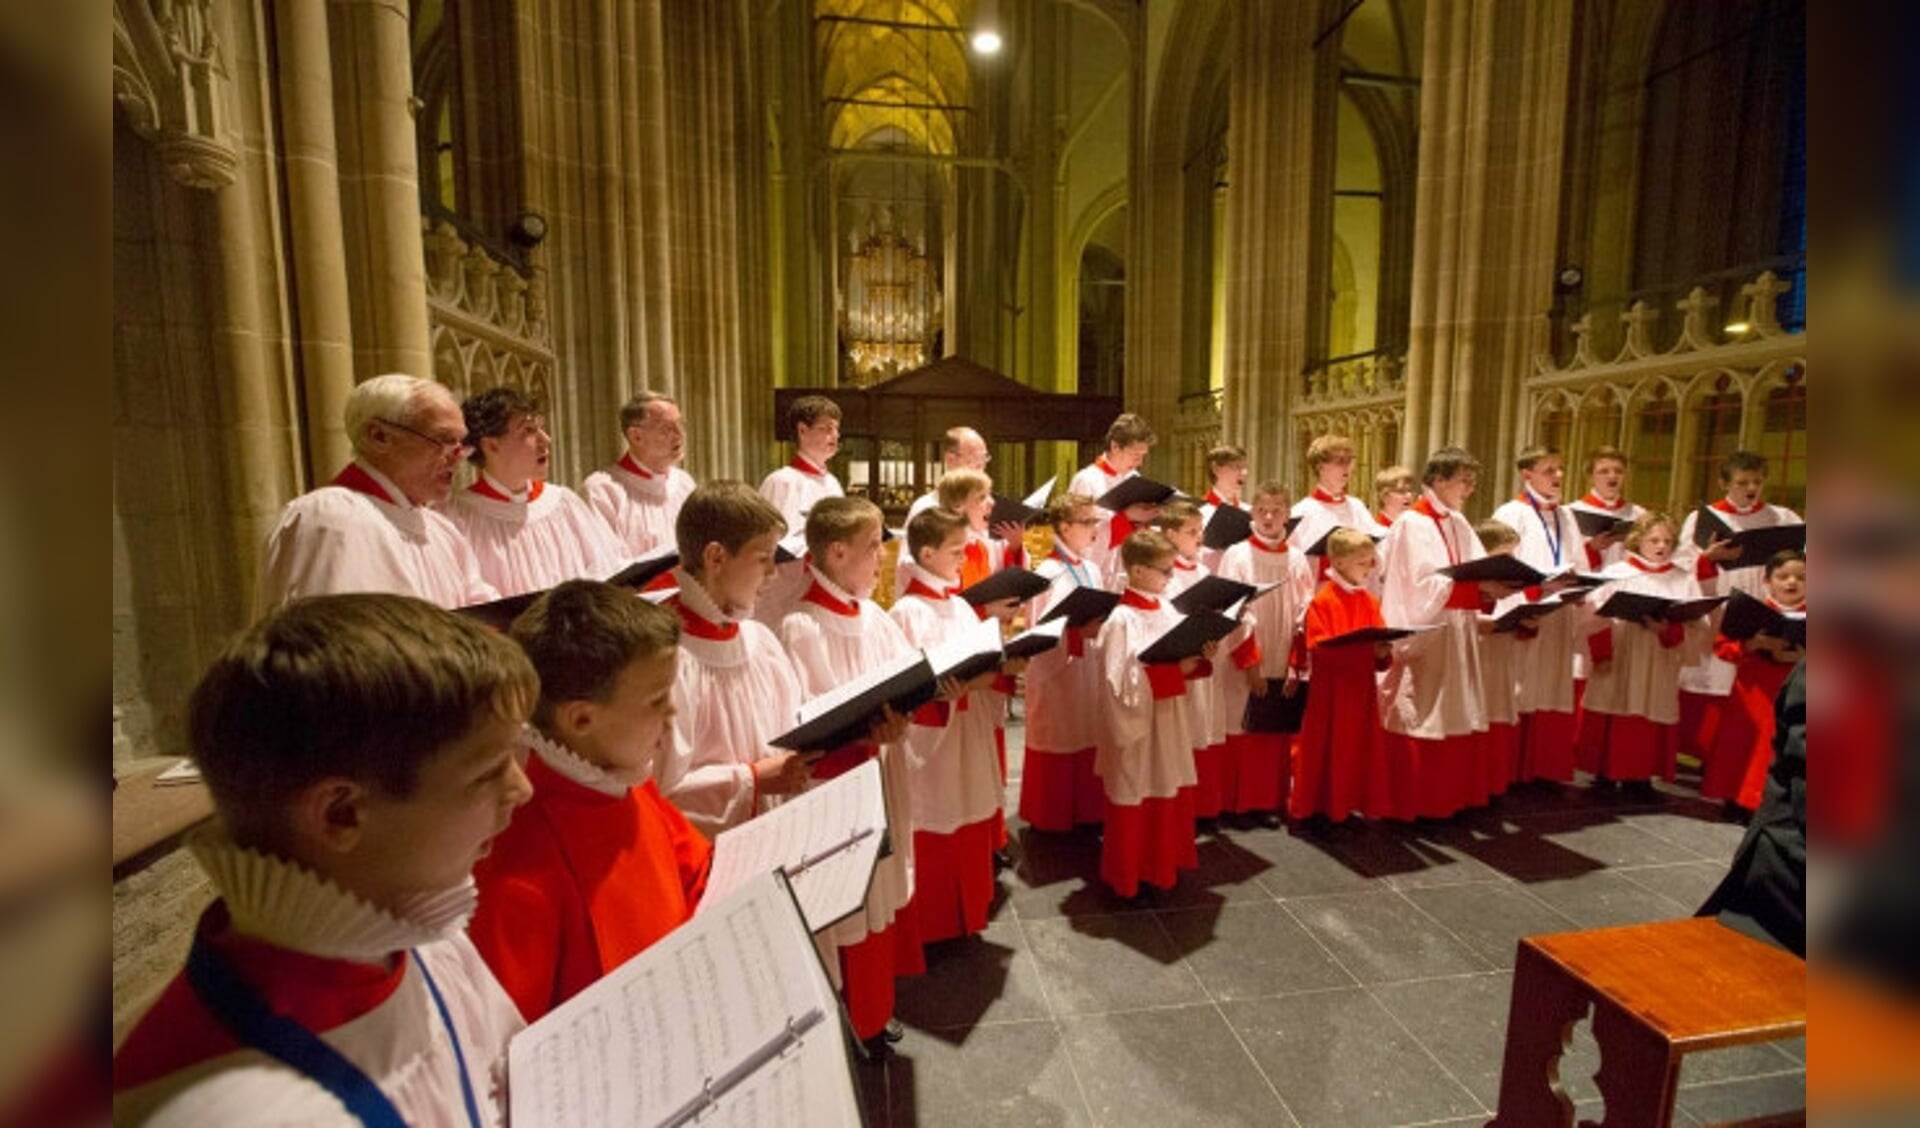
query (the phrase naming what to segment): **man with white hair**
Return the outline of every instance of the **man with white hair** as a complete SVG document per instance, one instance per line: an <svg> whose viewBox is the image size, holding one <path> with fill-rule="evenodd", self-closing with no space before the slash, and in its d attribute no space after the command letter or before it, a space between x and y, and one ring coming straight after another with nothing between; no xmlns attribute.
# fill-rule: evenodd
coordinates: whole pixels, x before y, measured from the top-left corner
<svg viewBox="0 0 1920 1128"><path fill-rule="evenodd" d="M695 489L695 481L678 465L684 454L685 433L680 409L672 398L657 392L640 391L620 409L620 423L627 449L614 464L587 477L582 491L634 556L674 542L675 522L684 499Z"/></svg>
<svg viewBox="0 0 1920 1128"><path fill-rule="evenodd" d="M330 483L289 502L268 540L260 592L263 611L303 596L356 592L385 592L416 596L448 609L498 599L498 592L482 579L472 548L447 516L427 507L445 501L451 493L456 467L471 447L460 405L444 385L403 374L385 374L357 385L348 398L343 419L356 456Z"/></svg>

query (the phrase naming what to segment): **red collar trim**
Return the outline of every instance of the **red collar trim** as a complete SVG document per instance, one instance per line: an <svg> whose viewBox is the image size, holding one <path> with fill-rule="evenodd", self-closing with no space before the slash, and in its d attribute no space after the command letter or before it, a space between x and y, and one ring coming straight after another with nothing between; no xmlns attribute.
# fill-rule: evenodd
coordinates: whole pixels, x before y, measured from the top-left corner
<svg viewBox="0 0 1920 1128"><path fill-rule="evenodd" d="M1792 613L1804 613L1806 608L1805 602L1789 607L1780 604L1770 596L1763 600L1767 606L1777 611Z"/></svg>
<svg viewBox="0 0 1920 1128"><path fill-rule="evenodd" d="M1284 538L1277 542L1270 544L1258 534L1249 534L1248 541L1255 550L1275 554L1285 554L1288 550L1288 544Z"/></svg>
<svg viewBox="0 0 1920 1128"><path fill-rule="evenodd" d="M1424 494L1413 503L1412 509L1437 521L1444 520L1444 516Z"/></svg>
<svg viewBox="0 0 1920 1128"><path fill-rule="evenodd" d="M683 630L693 637L711 641L728 641L736 638L739 632L739 624L735 622L716 624L706 619L692 610L676 595L666 601L676 610L682 620Z"/></svg>
<svg viewBox="0 0 1920 1128"><path fill-rule="evenodd" d="M1084 565L1085 559L1073 555L1061 545L1056 543L1050 555L1068 565L1076 567Z"/></svg>
<svg viewBox="0 0 1920 1128"><path fill-rule="evenodd" d="M336 476L330 484L341 487L376 498L389 504L399 504L384 487L356 462L350 462Z"/></svg>
<svg viewBox="0 0 1920 1128"><path fill-rule="evenodd" d="M1581 500L1581 504L1594 508L1610 511L1617 511L1625 509L1630 504L1624 494L1617 503L1610 503L1590 490Z"/></svg>
<svg viewBox="0 0 1920 1128"><path fill-rule="evenodd" d="M1161 604L1159 600L1141 593L1129 588L1122 595L1119 602L1123 605L1140 610L1149 611L1158 610Z"/></svg>
<svg viewBox="0 0 1920 1128"><path fill-rule="evenodd" d="M1184 571L1193 571L1197 569L1197 564L1180 557L1176 556L1174 563L1175 568Z"/></svg>
<svg viewBox="0 0 1920 1128"><path fill-rule="evenodd" d="M632 456L630 451L622 454L617 463L621 468L638 477L645 480L652 480L657 476L636 461Z"/></svg>
<svg viewBox="0 0 1920 1128"><path fill-rule="evenodd" d="M918 577L912 577L904 594L911 596L918 596L932 600L943 600L960 590L956 587L952 588L934 589Z"/></svg>
<svg viewBox="0 0 1920 1128"><path fill-rule="evenodd" d="M1204 503L1220 507L1235 506L1239 503L1232 502L1228 502L1219 495L1216 490L1209 489L1204 498Z"/></svg>
<svg viewBox="0 0 1920 1128"><path fill-rule="evenodd" d="M1745 509L1738 508L1728 499L1724 497L1713 502L1710 507L1719 512L1743 516L1751 515L1760 511L1765 508L1767 504L1763 498L1755 503L1752 507Z"/></svg>
<svg viewBox="0 0 1920 1128"><path fill-rule="evenodd" d="M1636 555L1629 554L1626 559L1629 564L1642 573L1653 574L1661 574L1671 571L1675 565L1670 561L1657 565L1650 564Z"/></svg>
<svg viewBox="0 0 1920 1128"><path fill-rule="evenodd" d="M825 469L815 465L800 455L796 453L789 462L788 466L810 477L821 478L827 474Z"/></svg>
<svg viewBox="0 0 1920 1128"><path fill-rule="evenodd" d="M1393 519L1388 517L1383 513L1375 513L1375 519L1378 524L1385 527L1391 527L1393 523Z"/></svg>
<svg viewBox="0 0 1920 1128"><path fill-rule="evenodd" d="M1524 488L1516 496L1516 500L1530 504L1542 512L1552 512L1561 504L1557 501L1549 501L1534 494L1529 490Z"/></svg>
<svg viewBox="0 0 1920 1128"><path fill-rule="evenodd" d="M858 617L860 609L857 603L842 601L829 592L816 580L810 586L804 595L803 600L821 607L843 617Z"/></svg>
<svg viewBox="0 0 1920 1128"><path fill-rule="evenodd" d="M1345 493L1337 497L1317 486L1309 493L1312 498L1326 504L1333 505L1345 504L1346 499Z"/></svg>
<svg viewBox="0 0 1920 1128"><path fill-rule="evenodd" d="M1106 460L1104 456L1096 457L1094 465L1100 472L1109 477L1119 476L1121 472L1116 469Z"/></svg>
<svg viewBox="0 0 1920 1128"><path fill-rule="evenodd" d="M512 503L515 499L494 486L486 477L482 476L477 478L468 488L470 492L498 501ZM526 501L530 503L538 499L543 491L544 481L536 478L531 481L527 492Z"/></svg>

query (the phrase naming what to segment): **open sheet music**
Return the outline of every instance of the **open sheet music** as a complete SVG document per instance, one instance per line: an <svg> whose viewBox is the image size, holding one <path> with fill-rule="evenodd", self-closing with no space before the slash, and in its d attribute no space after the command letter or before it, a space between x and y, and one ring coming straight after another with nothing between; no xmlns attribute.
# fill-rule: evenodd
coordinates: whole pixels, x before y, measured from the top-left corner
<svg viewBox="0 0 1920 1128"><path fill-rule="evenodd" d="M834 994L784 877L766 872L747 883L537 1022L510 1041L508 1078L509 1122L514 1128L676 1128L684 1124L759 1126L769 1125L854 1126L862 1122Z"/></svg>
<svg viewBox="0 0 1920 1128"><path fill-rule="evenodd" d="M870 759L858 767L810 789L767 812L717 835L707 887L696 916L767 871L780 870L788 878L809 930L816 933L863 908L876 864L887 846L888 826L879 761Z"/></svg>

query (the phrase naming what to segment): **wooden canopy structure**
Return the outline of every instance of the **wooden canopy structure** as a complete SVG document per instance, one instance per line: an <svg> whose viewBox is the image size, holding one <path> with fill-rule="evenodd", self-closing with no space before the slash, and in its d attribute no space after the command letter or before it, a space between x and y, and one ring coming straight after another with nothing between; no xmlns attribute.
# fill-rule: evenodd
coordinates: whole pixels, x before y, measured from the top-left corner
<svg viewBox="0 0 1920 1128"><path fill-rule="evenodd" d="M783 388L775 391L775 432L784 432L786 413L794 398L821 395L837 402L842 412L840 462L864 464L864 480L854 481L839 469L850 491L870 498L894 515L931 484L929 474L938 465L940 437L953 426L972 426L1003 454L991 468L1007 479L995 485L1004 494L1031 489L1035 478L1035 442L1056 441L1099 444L1122 406L1120 397L1041 392L964 357L950 356L868 387ZM1005 447L1021 447L1021 457L1009 468Z"/></svg>

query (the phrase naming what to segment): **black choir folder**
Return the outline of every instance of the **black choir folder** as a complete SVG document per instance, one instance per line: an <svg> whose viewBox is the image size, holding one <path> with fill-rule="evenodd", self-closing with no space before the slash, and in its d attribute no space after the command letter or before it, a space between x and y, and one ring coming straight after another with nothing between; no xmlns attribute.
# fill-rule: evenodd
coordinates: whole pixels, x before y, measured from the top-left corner
<svg viewBox="0 0 1920 1128"><path fill-rule="evenodd" d="M1304 550L1304 555L1317 557L1326 555L1328 543L1333 533L1342 528L1354 528L1350 526L1336 525L1328 530L1310 546ZM1384 527L1353 530L1364 533L1377 544L1385 539L1387 531ZM1288 527L1289 535L1301 518L1291 518Z"/></svg>
<svg viewBox="0 0 1920 1128"><path fill-rule="evenodd" d="M1023 602L1049 589L1049 581L1036 573L1020 567L1007 567L995 572L962 591L962 597L976 607L1012 598Z"/></svg>
<svg viewBox="0 0 1920 1128"><path fill-rule="evenodd" d="M1425 626L1400 628L1384 626L1362 628L1329 638L1320 643L1320 647L1336 647L1397 641L1436 629L1436 626Z"/></svg>
<svg viewBox="0 0 1920 1128"><path fill-rule="evenodd" d="M1024 631L1007 640L1004 645L1005 656L1009 659L1029 658L1052 649L1060 643L1068 624L1065 619L1055 618Z"/></svg>
<svg viewBox="0 0 1920 1128"><path fill-rule="evenodd" d="M1761 634L1784 640L1794 646L1805 649L1807 641L1806 616L1804 611L1790 612L1779 611L1745 592L1736 590L1731 595L1719 627L1720 633L1733 640L1744 641Z"/></svg>
<svg viewBox="0 0 1920 1128"><path fill-rule="evenodd" d="M774 747L802 752L829 751L864 737L884 706L891 706L897 713L908 713L936 697L940 678L951 677L963 682L998 666L1007 656L996 619L969 624L945 642L886 663L803 704L798 711L795 727L769 741Z"/></svg>
<svg viewBox="0 0 1920 1128"><path fill-rule="evenodd" d="M1650 594L1622 591L1615 591L1596 612L1603 617L1634 622L1649 618L1665 620L1671 622L1683 622L1702 617L1727 601L1727 597L1704 597L1682 600L1670 599Z"/></svg>
<svg viewBox="0 0 1920 1128"><path fill-rule="evenodd" d="M633 560L605 578L607 583L636 590L642 589L655 578L679 565L678 549L671 545L662 545ZM513 621L549 589L537 590L460 608L459 612L503 631L509 629Z"/></svg>
<svg viewBox="0 0 1920 1128"><path fill-rule="evenodd" d="M1033 523L1046 515L1046 507L1058 476L1050 479L1037 490L1022 499L1014 499L997 493L993 494L994 507L988 521L989 528L995 528L1007 522L1013 522L1025 526Z"/></svg>
<svg viewBox="0 0 1920 1128"><path fill-rule="evenodd" d="M1577 586L1592 587L1607 582L1609 577L1596 574L1580 573L1569 567L1552 572L1542 572L1511 555L1491 554L1477 559L1436 569L1437 573L1448 576L1458 582L1489 583L1505 583L1520 587L1532 587L1565 577L1571 577Z"/></svg>
<svg viewBox="0 0 1920 1128"><path fill-rule="evenodd" d="M1721 563L1721 568L1730 569L1762 566L1776 553L1788 549L1805 552L1807 525L1800 523L1756 527L1736 531L1711 506L1702 505L1697 512L1693 540L1695 547L1705 549L1716 537L1741 549L1741 555L1735 560Z"/></svg>
<svg viewBox="0 0 1920 1128"><path fill-rule="evenodd" d="M877 861L892 852L880 762L871 758L849 771L819 784L716 837L707 884L696 917L763 874L778 870L789 882L808 930L817 934L864 909Z"/></svg>
<svg viewBox="0 0 1920 1128"><path fill-rule="evenodd" d="M1557 597L1533 602L1523 601L1493 619L1495 633L1506 633L1533 626L1541 619L1571 605L1576 599Z"/></svg>
<svg viewBox="0 0 1920 1128"><path fill-rule="evenodd" d="M1053 604L1040 621L1045 623L1064 618L1068 626L1079 628L1093 621L1106 618L1118 603L1120 597L1118 593L1094 587L1082 586L1075 588L1069 595Z"/></svg>
<svg viewBox="0 0 1920 1128"><path fill-rule="evenodd" d="M1581 535L1587 539L1605 535L1623 536L1634 524L1633 519L1615 516L1613 512L1589 507L1579 503L1571 503L1566 507L1574 514Z"/></svg>
<svg viewBox="0 0 1920 1128"><path fill-rule="evenodd" d="M1252 532L1251 514L1237 505L1222 504L1217 507L1204 526L1203 546L1212 549L1223 550L1249 538Z"/></svg>
<svg viewBox="0 0 1920 1128"><path fill-rule="evenodd" d="M1098 506L1112 512L1120 512L1135 504L1161 505L1179 492L1176 488L1135 473L1123 479L1095 501Z"/></svg>
<svg viewBox="0 0 1920 1128"><path fill-rule="evenodd" d="M1204 577L1172 599L1172 605L1183 613L1205 610L1226 613L1229 608L1243 600L1250 602L1281 586L1278 582L1263 584L1250 584L1214 575Z"/></svg>
<svg viewBox="0 0 1920 1128"><path fill-rule="evenodd" d="M1143 664L1177 662L1186 658L1199 656L1206 644L1222 639L1238 625L1238 619L1214 611L1202 610L1184 616L1157 636L1142 650L1139 659Z"/></svg>
<svg viewBox="0 0 1920 1128"><path fill-rule="evenodd" d="M792 884L778 869L757 874L722 899L709 887L699 914L515 1036L508 1045L508 1122L515 1128L676 1128L689 1124L774 1124L821 1128L853 1128L863 1121L837 999L803 918Z"/></svg>

